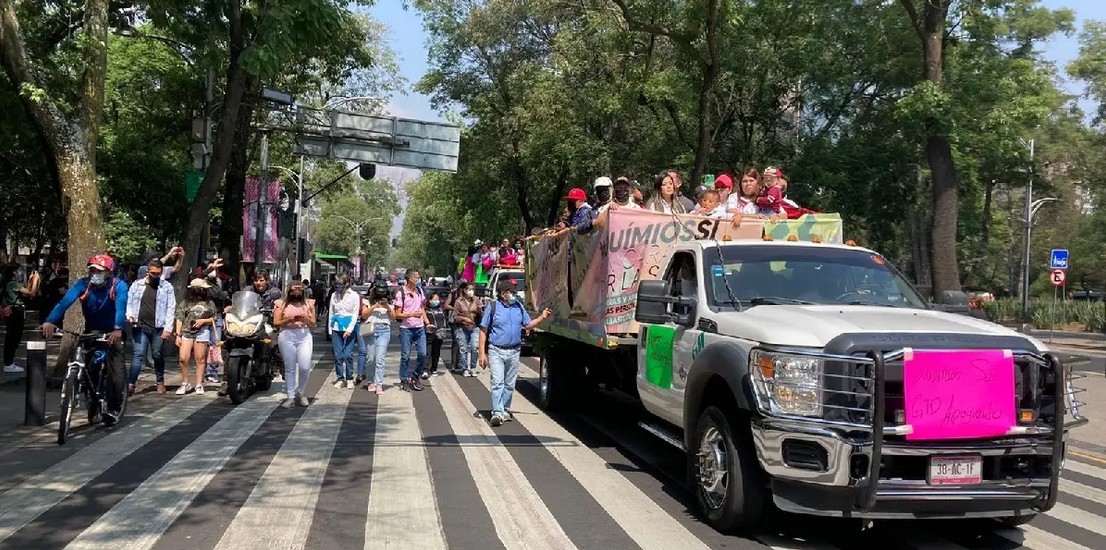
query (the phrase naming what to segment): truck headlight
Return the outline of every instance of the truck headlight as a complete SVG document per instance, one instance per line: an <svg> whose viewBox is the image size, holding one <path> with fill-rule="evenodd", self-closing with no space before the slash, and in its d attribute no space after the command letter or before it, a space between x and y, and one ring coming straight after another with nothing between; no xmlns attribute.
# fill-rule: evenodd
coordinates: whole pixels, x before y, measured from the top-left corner
<svg viewBox="0 0 1106 550"><path fill-rule="evenodd" d="M761 407L773 413L817 417L821 417L823 412L822 398L823 388L822 380L824 367L822 359L804 356L755 350L750 353L750 363L754 381Z"/></svg>

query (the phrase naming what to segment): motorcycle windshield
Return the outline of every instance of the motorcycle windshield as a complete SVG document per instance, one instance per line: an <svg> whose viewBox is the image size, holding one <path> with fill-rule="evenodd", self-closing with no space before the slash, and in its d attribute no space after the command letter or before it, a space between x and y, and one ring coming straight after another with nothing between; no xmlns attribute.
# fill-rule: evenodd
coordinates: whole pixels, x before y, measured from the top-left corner
<svg viewBox="0 0 1106 550"><path fill-rule="evenodd" d="M239 291L234 294L232 298L231 310L235 317L239 319L247 319L255 315L260 314L261 308L260 295L251 291Z"/></svg>

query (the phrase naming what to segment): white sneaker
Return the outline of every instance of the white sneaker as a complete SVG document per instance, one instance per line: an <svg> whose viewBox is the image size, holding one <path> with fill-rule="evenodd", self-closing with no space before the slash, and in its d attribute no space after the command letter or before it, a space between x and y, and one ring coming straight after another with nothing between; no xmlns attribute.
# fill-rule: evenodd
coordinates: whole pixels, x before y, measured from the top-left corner
<svg viewBox="0 0 1106 550"><path fill-rule="evenodd" d="M343 380L337 380L334 384L335 389L336 388L345 388L345 381Z"/></svg>
<svg viewBox="0 0 1106 550"><path fill-rule="evenodd" d="M200 395L204 394L205 393L205 389L203 385L200 385L195 388L195 394Z"/></svg>
<svg viewBox="0 0 1106 550"><path fill-rule="evenodd" d="M5 373L23 373L24 369L18 365L13 363L13 364L4 366L3 371Z"/></svg>
<svg viewBox="0 0 1106 550"><path fill-rule="evenodd" d="M182 385L176 390L175 395L186 395L189 391L193 389L191 385L186 383Z"/></svg>

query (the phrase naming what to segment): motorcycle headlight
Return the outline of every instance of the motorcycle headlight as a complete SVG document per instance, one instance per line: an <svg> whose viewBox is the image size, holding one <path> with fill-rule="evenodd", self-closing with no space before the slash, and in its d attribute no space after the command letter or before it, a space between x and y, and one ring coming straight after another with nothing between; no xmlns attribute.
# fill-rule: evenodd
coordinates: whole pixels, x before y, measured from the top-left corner
<svg viewBox="0 0 1106 550"><path fill-rule="evenodd" d="M823 391L823 359L755 350L750 353L750 362L753 378L761 408L767 412L782 414L817 417L821 417L823 413L822 395Z"/></svg>
<svg viewBox="0 0 1106 550"><path fill-rule="evenodd" d="M226 321L226 332L232 336L247 337L254 335L260 326L264 321L263 315L258 314L242 320L236 318L228 315Z"/></svg>

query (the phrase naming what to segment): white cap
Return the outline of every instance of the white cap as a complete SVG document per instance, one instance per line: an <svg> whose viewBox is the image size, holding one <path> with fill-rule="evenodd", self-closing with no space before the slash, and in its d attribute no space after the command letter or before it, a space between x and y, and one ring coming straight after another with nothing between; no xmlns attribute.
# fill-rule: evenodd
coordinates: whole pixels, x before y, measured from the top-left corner
<svg viewBox="0 0 1106 550"><path fill-rule="evenodd" d="M474 241L474 246L480 246L484 243L480 240L478 239Z"/></svg>
<svg viewBox="0 0 1106 550"><path fill-rule="evenodd" d="M609 177L605 176L601 176L594 181L593 187L597 189L601 187L610 187L613 185L612 181Z"/></svg>

